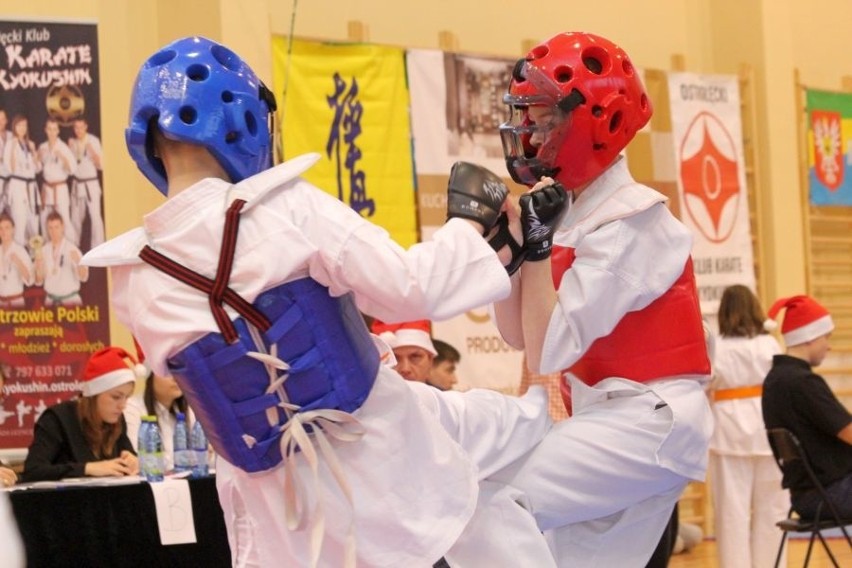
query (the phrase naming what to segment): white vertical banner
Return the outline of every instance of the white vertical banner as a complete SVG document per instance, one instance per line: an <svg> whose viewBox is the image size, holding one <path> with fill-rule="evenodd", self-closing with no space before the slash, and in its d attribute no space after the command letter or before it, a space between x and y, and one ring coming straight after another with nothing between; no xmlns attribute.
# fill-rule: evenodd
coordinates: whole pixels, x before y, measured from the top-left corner
<svg viewBox="0 0 852 568"><path fill-rule="evenodd" d="M407 69L410 94L416 177L418 212L422 240L428 240L432 234L446 220L446 188L450 170L455 161L468 161L488 168L503 178L507 176L498 129L507 112L501 98L509 83L513 60L472 57L435 50L408 50L407 55ZM509 347L502 339L487 310L484 306L446 321L435 321L432 325L433 337L452 344L462 355L457 374L459 381L457 388L489 388L512 394L516 393L520 384L522 367L522 352Z"/></svg>
<svg viewBox="0 0 852 568"><path fill-rule="evenodd" d="M669 73L668 78L678 191L682 206L681 219L693 231L695 239L693 254L702 312L711 316L716 314L722 293L727 286L740 283L755 290L755 279L742 139L739 87L736 76Z"/></svg>

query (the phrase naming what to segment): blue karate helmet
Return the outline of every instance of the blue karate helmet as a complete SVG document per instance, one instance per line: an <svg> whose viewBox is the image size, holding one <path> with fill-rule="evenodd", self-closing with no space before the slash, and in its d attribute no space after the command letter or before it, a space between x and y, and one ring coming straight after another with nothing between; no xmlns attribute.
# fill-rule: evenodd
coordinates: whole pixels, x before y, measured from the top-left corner
<svg viewBox="0 0 852 568"><path fill-rule="evenodd" d="M143 64L136 78L130 106L129 125L125 133L126 143L130 154L140 170L163 194L167 194L167 179L162 161L154 155L153 139L148 128L154 120L165 137L173 140L201 145L210 151L235 183L271 166L271 130L269 120L276 107L273 94L267 89L248 65L235 53L222 45L203 37L186 37L161 48Z"/></svg>

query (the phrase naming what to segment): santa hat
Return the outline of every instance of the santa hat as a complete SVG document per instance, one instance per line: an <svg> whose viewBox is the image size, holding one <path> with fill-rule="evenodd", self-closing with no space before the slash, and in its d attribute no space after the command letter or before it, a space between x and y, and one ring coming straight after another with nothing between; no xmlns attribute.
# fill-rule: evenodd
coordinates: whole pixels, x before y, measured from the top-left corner
<svg viewBox="0 0 852 568"><path fill-rule="evenodd" d="M799 295L777 300L768 311L769 318L775 319L781 309L786 309L781 328L782 335L787 346L793 346L808 342L827 334L833 330L835 326L829 313L823 306L813 299L805 295Z"/></svg>
<svg viewBox="0 0 852 568"><path fill-rule="evenodd" d="M144 366L137 363L135 359L122 348L114 347L106 347L92 354L85 367L83 376L82 391L83 396L89 397L97 395L127 383L133 383L138 378L143 378L148 375ZM124 360L130 360L129 364Z"/></svg>
<svg viewBox="0 0 852 568"><path fill-rule="evenodd" d="M372 331L388 344L392 349L407 346L411 346L420 347L435 356L437 353L432 342L430 332L430 322L427 320L422 320L393 324L387 324L378 320L374 320L372 327Z"/></svg>
<svg viewBox="0 0 852 568"><path fill-rule="evenodd" d="M137 340L135 336L132 336L134 346L136 353L138 363L144 367L146 377L152 372L152 368L145 360L145 354Z"/></svg>

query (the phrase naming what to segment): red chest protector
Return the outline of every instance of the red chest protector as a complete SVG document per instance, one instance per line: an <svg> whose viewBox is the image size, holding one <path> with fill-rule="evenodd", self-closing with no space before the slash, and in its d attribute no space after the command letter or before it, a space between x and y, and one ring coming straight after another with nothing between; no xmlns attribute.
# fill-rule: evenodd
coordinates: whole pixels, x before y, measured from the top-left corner
<svg viewBox="0 0 852 568"><path fill-rule="evenodd" d="M708 357L691 256L687 261L683 272L669 290L645 308L625 315L609 335L596 339L575 364L564 370L560 386L566 407L571 413L570 390L564 376L568 371L590 386L608 377L622 377L638 382L646 382L665 377L681 375L706 375L710 373L710 362ZM553 280L557 290L564 275L570 268L575 258L574 248L554 246L552 256Z"/></svg>

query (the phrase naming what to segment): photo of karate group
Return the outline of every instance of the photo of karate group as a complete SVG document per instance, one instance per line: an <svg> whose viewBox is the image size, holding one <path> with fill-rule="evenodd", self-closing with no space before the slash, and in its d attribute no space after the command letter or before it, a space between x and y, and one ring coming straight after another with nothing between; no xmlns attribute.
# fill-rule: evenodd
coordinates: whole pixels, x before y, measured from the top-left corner
<svg viewBox="0 0 852 568"><path fill-rule="evenodd" d="M83 254L104 241L103 188L103 153L100 134L100 104L96 25L23 22L0 22L0 39L5 57L0 60L0 368L6 378L0 416L0 448L26 447L34 424L43 409L80 391L75 379L91 353L109 342L108 296L105 270L88 268L79 264Z"/></svg>

